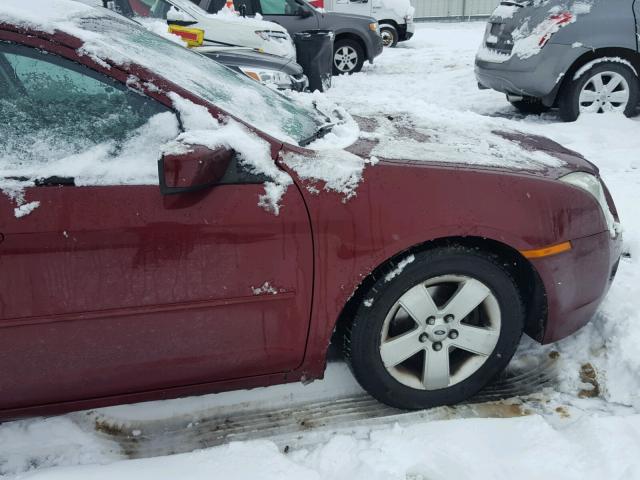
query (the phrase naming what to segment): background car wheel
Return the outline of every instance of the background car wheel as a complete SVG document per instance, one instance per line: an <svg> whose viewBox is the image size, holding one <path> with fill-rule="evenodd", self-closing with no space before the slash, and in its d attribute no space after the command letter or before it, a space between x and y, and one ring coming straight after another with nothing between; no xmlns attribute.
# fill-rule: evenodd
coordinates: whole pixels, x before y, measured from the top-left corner
<svg viewBox="0 0 640 480"><path fill-rule="evenodd" d="M393 25L385 24L380 26L380 33L384 47L394 47L397 45L399 37L397 30Z"/></svg>
<svg viewBox="0 0 640 480"><path fill-rule="evenodd" d="M388 274L378 279L357 311L353 323L344 330L344 352L356 378L364 389L380 401L397 408L419 409L460 402L475 394L505 368L517 348L523 330L524 316L520 294L512 277L495 258L478 250L460 246L449 246L416 253L412 262L393 278Z"/></svg>
<svg viewBox="0 0 640 480"><path fill-rule="evenodd" d="M540 114L549 111L550 108L546 106L542 103L541 99L535 97L523 96L521 100L508 100L518 111L524 114Z"/></svg>
<svg viewBox="0 0 640 480"><path fill-rule="evenodd" d="M334 52L333 71L334 75L355 73L361 71L364 61L364 51L358 42L348 39L342 39L336 41L334 44Z"/></svg>
<svg viewBox="0 0 640 480"><path fill-rule="evenodd" d="M617 112L623 113L629 117L636 115L639 98L640 86L638 78L628 66L617 62L602 62L594 65L576 80L568 80L561 90L558 101L559 112L562 120L567 121L575 121L581 113L592 113Z"/></svg>

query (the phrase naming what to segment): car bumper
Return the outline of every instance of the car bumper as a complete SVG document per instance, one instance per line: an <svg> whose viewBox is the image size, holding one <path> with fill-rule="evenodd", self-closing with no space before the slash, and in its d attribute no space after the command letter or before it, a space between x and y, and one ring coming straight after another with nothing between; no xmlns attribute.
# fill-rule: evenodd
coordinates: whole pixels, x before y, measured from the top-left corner
<svg viewBox="0 0 640 480"><path fill-rule="evenodd" d="M500 58L490 59L486 49L482 49L476 57L475 66L475 73L479 86L492 89L507 94L524 95L543 99L549 107L555 99L555 94L565 73L570 67L587 49L583 47L574 48L568 45L548 44L537 55L524 59L515 56Z"/></svg>
<svg viewBox="0 0 640 480"><path fill-rule="evenodd" d="M369 62L373 62L374 58L381 54L383 50L383 46L382 39L379 33L371 32L370 36L370 44L368 49L368 58Z"/></svg>
<svg viewBox="0 0 640 480"><path fill-rule="evenodd" d="M614 239L607 230L606 232L571 241L573 247L570 251L553 256L532 260L532 263L538 272L545 288L547 299L547 319L542 343L549 343L557 341L572 334L590 321L611 286L617 270L622 250L622 241L620 233Z"/></svg>
<svg viewBox="0 0 640 480"><path fill-rule="evenodd" d="M412 38L414 34L415 30L415 24L412 20L402 25L399 25L398 29L399 37L399 41L406 41Z"/></svg>

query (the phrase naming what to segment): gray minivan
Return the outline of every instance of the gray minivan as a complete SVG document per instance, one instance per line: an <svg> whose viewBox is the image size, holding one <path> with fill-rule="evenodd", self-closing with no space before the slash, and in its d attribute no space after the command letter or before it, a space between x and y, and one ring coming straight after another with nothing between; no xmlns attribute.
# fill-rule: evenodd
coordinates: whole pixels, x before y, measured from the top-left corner
<svg viewBox="0 0 640 480"><path fill-rule="evenodd" d="M264 19L281 25L292 35L297 32L308 30L331 30L335 33L333 68L334 75L354 73L360 71L365 60L372 63L375 57L382 53L383 45L376 19L372 17L342 13L330 12L315 8L305 0L234 0L234 7L244 15L252 16L259 13ZM209 13L217 13L225 4L225 0L191 0Z"/></svg>
<svg viewBox="0 0 640 480"><path fill-rule="evenodd" d="M475 70L479 88L490 88L507 94L507 99L519 110L526 113L540 113L552 107L558 107L560 116L564 121L575 121L580 113L616 111L631 117L638 113L640 60L639 45L640 0L519 0L502 2L490 17L483 40L476 57Z"/></svg>

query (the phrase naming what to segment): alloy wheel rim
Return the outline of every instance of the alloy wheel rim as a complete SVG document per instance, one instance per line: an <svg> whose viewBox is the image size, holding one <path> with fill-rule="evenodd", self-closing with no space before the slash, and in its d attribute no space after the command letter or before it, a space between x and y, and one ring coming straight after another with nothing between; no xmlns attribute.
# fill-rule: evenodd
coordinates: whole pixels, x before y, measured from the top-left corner
<svg viewBox="0 0 640 480"><path fill-rule="evenodd" d="M625 78L620 74L616 72L600 72L589 79L582 88L579 98L579 107L581 113L623 112L626 108L630 97L629 85Z"/></svg>
<svg viewBox="0 0 640 480"><path fill-rule="evenodd" d="M501 311L496 297L486 285L478 280L464 275L446 275L432 278L410 288L397 300L387 315L383 324L379 350L383 364L390 375L401 384L420 390L436 390L446 388L461 382L477 372L493 352L500 336L501 322Z"/></svg>
<svg viewBox="0 0 640 480"><path fill-rule="evenodd" d="M343 46L338 48L334 54L334 63L337 69L343 72L348 72L353 70L357 64L358 56L356 51L351 47L347 46Z"/></svg>
<svg viewBox="0 0 640 480"><path fill-rule="evenodd" d="M384 30L381 33L382 42L384 47L386 47L390 46L393 42L393 36L390 31Z"/></svg>

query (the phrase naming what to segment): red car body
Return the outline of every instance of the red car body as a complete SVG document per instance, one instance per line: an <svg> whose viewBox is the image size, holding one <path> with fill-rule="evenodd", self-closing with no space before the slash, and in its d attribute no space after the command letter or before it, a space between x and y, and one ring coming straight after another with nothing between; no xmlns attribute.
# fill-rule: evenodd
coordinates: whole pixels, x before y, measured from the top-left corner
<svg viewBox="0 0 640 480"><path fill-rule="evenodd" d="M194 201L183 195L162 196L157 186L46 186L29 188L25 195L42 206L24 218L16 219L8 196L0 197L0 418L12 418L131 402L321 378L325 368L327 348L337 323L348 316L372 277L391 260L408 251L453 240L493 251L508 261L519 262L518 278L528 309L527 332L544 344L569 335L589 321L609 287L620 253L620 239L611 237L600 207L591 195L556 179L575 170L597 174L597 169L577 154L545 139L525 136L513 139L531 148L544 149L565 161L564 166L536 172L383 159L377 166L366 169L356 197L346 202L336 193L311 194L303 180L278 159L282 151L303 150L256 131L272 145L273 160L295 180L281 201L282 211L278 217L256 206L262 185L220 185L209 189ZM51 34L0 23L0 39L58 54L125 83L130 73L162 87L145 93L171 108L166 92L171 91L206 107L217 117L226 112L139 66L105 68L90 57L76 53L82 42L61 32ZM571 241L571 251L527 260L527 252ZM366 155L371 142L357 142L350 151ZM267 282L278 294L259 290Z"/></svg>

